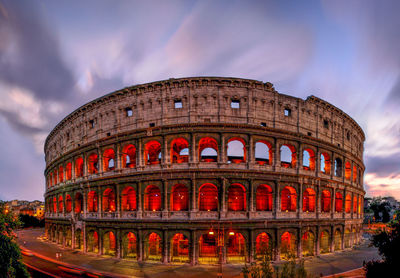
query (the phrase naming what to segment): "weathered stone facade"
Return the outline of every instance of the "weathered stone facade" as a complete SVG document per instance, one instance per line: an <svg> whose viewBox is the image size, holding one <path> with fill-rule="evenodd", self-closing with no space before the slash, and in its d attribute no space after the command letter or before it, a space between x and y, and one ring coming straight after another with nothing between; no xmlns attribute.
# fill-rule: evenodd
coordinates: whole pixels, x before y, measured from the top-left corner
<svg viewBox="0 0 400 278"><path fill-rule="evenodd" d="M165 263L176 261L196 263L212 263L218 255L223 262L253 261L265 245L272 247L274 259L279 260L289 250L299 256L313 255L350 247L360 239L362 218L364 164L362 156L365 136L358 124L341 110L313 95L305 100L277 93L271 83L235 78L198 77L167 80L125 88L97 99L77 109L58 124L48 137L45 144L46 168L46 231L49 238L72 248L120 257L133 257L139 260L159 260ZM230 154L229 144L234 141L243 147L239 155ZM281 161L282 145L290 150L290 161ZM216 153L204 154L206 149Z"/></svg>

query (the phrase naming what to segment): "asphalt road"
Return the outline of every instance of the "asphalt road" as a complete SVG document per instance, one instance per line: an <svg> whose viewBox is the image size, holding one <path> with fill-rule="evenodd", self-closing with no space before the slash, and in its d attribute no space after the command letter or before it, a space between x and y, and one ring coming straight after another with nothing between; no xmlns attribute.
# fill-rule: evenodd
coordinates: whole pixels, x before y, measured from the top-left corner
<svg viewBox="0 0 400 278"><path fill-rule="evenodd" d="M23 255L24 261L29 264L61 277L75 277L79 276L64 271L60 269L59 264L67 264L63 267L76 267L94 274L98 274L102 273L104 277L153 277L162 278L166 277L187 278L192 278L199 277L204 278L217 276L218 266L198 265L199 266L175 265L166 265L159 263L139 263L134 260L120 260L105 256L89 255L70 249L63 249L59 245L42 240L44 229L30 229L17 232L18 236L18 242L21 247L31 250L34 256ZM363 261L375 259L380 259L376 249L368 246L368 242L367 240L353 250L347 250L342 252L331 254L325 254L315 258L306 259L305 266L308 272L316 276L335 274L362 267ZM223 268L223 277L239 277L242 269L242 265L225 265ZM56 259L56 253L62 253L62 259Z"/></svg>

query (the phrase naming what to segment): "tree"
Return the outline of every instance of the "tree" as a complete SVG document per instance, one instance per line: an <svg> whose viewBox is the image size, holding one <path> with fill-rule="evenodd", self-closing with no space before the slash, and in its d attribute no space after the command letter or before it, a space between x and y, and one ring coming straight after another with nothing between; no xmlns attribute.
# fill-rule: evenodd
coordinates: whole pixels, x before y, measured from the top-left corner
<svg viewBox="0 0 400 278"><path fill-rule="evenodd" d="M378 248L379 254L382 256L383 260L379 261L370 261L363 265L366 272L366 278L375 277L392 277L392 274L395 273L400 262L400 252L397 251L400 250L400 225L398 222L391 225L390 226L388 231L382 231L372 237L371 241L374 246Z"/></svg>
<svg viewBox="0 0 400 278"><path fill-rule="evenodd" d="M12 214L7 212L4 202L0 201L0 278L11 277L30 277L27 271L25 266L22 262L22 258L19 247L15 242L16 234L12 231L19 227L21 223Z"/></svg>

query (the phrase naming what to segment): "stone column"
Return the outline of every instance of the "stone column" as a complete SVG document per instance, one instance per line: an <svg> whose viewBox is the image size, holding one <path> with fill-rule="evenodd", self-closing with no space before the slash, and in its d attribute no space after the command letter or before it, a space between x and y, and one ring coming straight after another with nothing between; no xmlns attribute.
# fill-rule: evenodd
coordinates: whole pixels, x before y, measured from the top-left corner
<svg viewBox="0 0 400 278"><path fill-rule="evenodd" d="M163 212L168 212L168 184L166 180L162 180L163 192Z"/></svg>
<svg viewBox="0 0 400 278"><path fill-rule="evenodd" d="M303 190L304 192L303 185L303 181L301 181L299 185L298 204L298 218L300 218L300 216L303 211Z"/></svg>
<svg viewBox="0 0 400 278"><path fill-rule="evenodd" d="M122 256L122 252L121 243L122 238L121 237L121 232L120 228L117 228L116 235L116 256L119 260Z"/></svg>
<svg viewBox="0 0 400 278"><path fill-rule="evenodd" d="M197 151L196 144L196 138L195 134L191 133L190 134L190 143L189 162L196 163L198 162L198 157L199 155Z"/></svg>
<svg viewBox="0 0 400 278"><path fill-rule="evenodd" d="M222 133L220 133L219 151L218 152L218 162L222 163L226 163L227 161L227 152L226 148L225 135Z"/></svg>
<svg viewBox="0 0 400 278"><path fill-rule="evenodd" d="M335 248L333 247L335 247L334 242L335 244L334 235L334 231L335 233L334 227L335 226L331 225L330 245L330 252L334 252Z"/></svg>
<svg viewBox="0 0 400 278"><path fill-rule="evenodd" d="M278 210L280 210L280 206L279 189L279 185L277 181L274 181L275 187L275 189L273 193L274 194L273 207L274 207L273 211L273 215L274 219L276 219Z"/></svg>
<svg viewBox="0 0 400 278"><path fill-rule="evenodd" d="M84 218L86 218L87 212L87 194L88 194L87 190L83 190L82 193L83 197L82 195L83 199L82 197L83 201L82 204L83 208L82 206L83 214Z"/></svg>
<svg viewBox="0 0 400 278"><path fill-rule="evenodd" d="M136 152L137 159L136 160L137 164L137 168L141 170L144 168L145 164L144 160L143 162L144 157L143 142L141 137L138 141L138 148Z"/></svg>
<svg viewBox="0 0 400 278"><path fill-rule="evenodd" d="M191 189L192 195L191 194L192 200L192 204L191 211L197 212L198 210L197 201L196 203L197 198L196 181L193 177L191 180L192 190Z"/></svg>
<svg viewBox="0 0 400 278"><path fill-rule="evenodd" d="M249 246L248 250L248 254L247 263L251 263L254 262L255 244L254 235L254 231L255 230L251 229L249 231L249 242L248 246Z"/></svg>
<svg viewBox="0 0 400 278"><path fill-rule="evenodd" d="M163 141L162 148L162 162L164 165L165 166L169 165L171 163L170 160L170 154L168 145L168 141L166 137L164 135L163 138L162 143Z"/></svg>
<svg viewBox="0 0 400 278"><path fill-rule="evenodd" d="M169 262L168 260L169 250L168 246L169 246L167 230L163 230L163 249L162 260L164 264L168 263Z"/></svg>
<svg viewBox="0 0 400 278"><path fill-rule="evenodd" d="M190 253L190 264L192 265L196 265L198 260L198 256L196 248L196 234L195 230L191 230Z"/></svg>
<svg viewBox="0 0 400 278"><path fill-rule="evenodd" d="M142 183L140 180L137 184L137 193L136 191L138 203L137 206L137 218L140 219L142 218L143 203L142 200Z"/></svg>
<svg viewBox="0 0 400 278"><path fill-rule="evenodd" d="M227 179L225 178L221 178L221 186L222 184L221 188L222 192L221 193L222 197L221 195L221 210L224 214L227 210L226 203L226 187Z"/></svg>
<svg viewBox="0 0 400 278"><path fill-rule="evenodd" d="M122 157L121 153L122 153L121 149L121 145L118 143L115 147L116 151L115 156L115 170L121 170L122 168L122 164L121 155Z"/></svg>
<svg viewBox="0 0 400 278"><path fill-rule="evenodd" d="M85 152L82 156L83 162L83 175L85 178L88 174L88 160L87 155Z"/></svg>
<svg viewBox="0 0 400 278"><path fill-rule="evenodd" d="M138 248L137 246L138 261L140 262L144 260L143 255L143 245L144 241L143 236L143 231L140 229L139 229L137 234L138 238Z"/></svg>
<svg viewBox="0 0 400 278"><path fill-rule="evenodd" d="M301 242L303 230L300 226L297 231L298 232L297 237L297 256L298 258L302 258L302 240Z"/></svg>
<svg viewBox="0 0 400 278"><path fill-rule="evenodd" d="M98 217L99 215L101 219L102 217L103 212L102 203L102 191L100 186L98 186L98 208L99 206L98 213Z"/></svg>
<svg viewBox="0 0 400 278"><path fill-rule="evenodd" d="M116 209L117 214L117 218L120 218L121 216L121 206L120 189L120 185L117 183L115 186L115 190L116 204L117 208Z"/></svg>
<svg viewBox="0 0 400 278"><path fill-rule="evenodd" d="M83 228L82 226L83 236L83 247L84 253L87 253L87 239L86 226L84 221L83 223Z"/></svg>
<svg viewBox="0 0 400 278"><path fill-rule="evenodd" d="M280 244L281 246L280 237L280 232L279 228L276 228L275 231L275 242L276 240L275 249L275 261L279 262L280 260Z"/></svg>
<svg viewBox="0 0 400 278"><path fill-rule="evenodd" d="M97 149L98 161L98 173L101 174L104 172L103 165L104 167L103 162L103 154L101 149L99 148Z"/></svg>
<svg viewBox="0 0 400 278"><path fill-rule="evenodd" d="M315 250L315 254L316 256L320 255L320 236L321 238L320 231L320 226L317 226L316 229L316 236L315 234L316 239Z"/></svg>
<svg viewBox="0 0 400 278"><path fill-rule="evenodd" d="M331 204L331 217L333 220L334 216L336 209L335 205L336 193L336 188L334 188L336 187L332 188Z"/></svg>
<svg viewBox="0 0 400 278"><path fill-rule="evenodd" d="M248 155L247 162L250 166L255 164L255 149L254 140L252 136L250 134L248 137ZM250 168L249 166L248 168Z"/></svg>
<svg viewBox="0 0 400 278"><path fill-rule="evenodd" d="M254 190L255 192L254 185L254 181L251 179L248 180L249 184L250 198L249 207L248 211L253 212L255 211L254 206L255 201L254 198ZM249 195L249 194L245 194L248 195Z"/></svg>
<svg viewBox="0 0 400 278"><path fill-rule="evenodd" d="M75 226L73 223L71 226L71 248L74 249L75 249Z"/></svg>
<svg viewBox="0 0 400 278"><path fill-rule="evenodd" d="M99 228L98 233L98 254L101 255L103 254L103 232L102 228Z"/></svg>

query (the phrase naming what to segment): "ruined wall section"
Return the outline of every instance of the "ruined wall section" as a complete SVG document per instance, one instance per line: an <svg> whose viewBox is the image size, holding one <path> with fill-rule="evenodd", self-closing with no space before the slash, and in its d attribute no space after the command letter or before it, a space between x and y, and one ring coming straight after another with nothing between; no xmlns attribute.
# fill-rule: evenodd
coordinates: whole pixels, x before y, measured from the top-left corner
<svg viewBox="0 0 400 278"><path fill-rule="evenodd" d="M85 144L105 139L110 136L139 129L148 129L154 126L206 123L225 123L246 124L276 129L280 132L296 133L301 136L309 136L342 149L362 162L363 145L365 135L357 123L341 110L326 102L314 96L309 97L305 100L282 94L275 91L271 83L264 83L252 80L233 78L198 78L191 78L173 79L129 87L101 97L77 109L58 124L46 139L45 148L46 161L48 165L68 152L78 148ZM231 108L231 101L239 103L240 108ZM175 102L180 102L183 108L175 108ZM129 109L133 115L128 117Z"/></svg>

